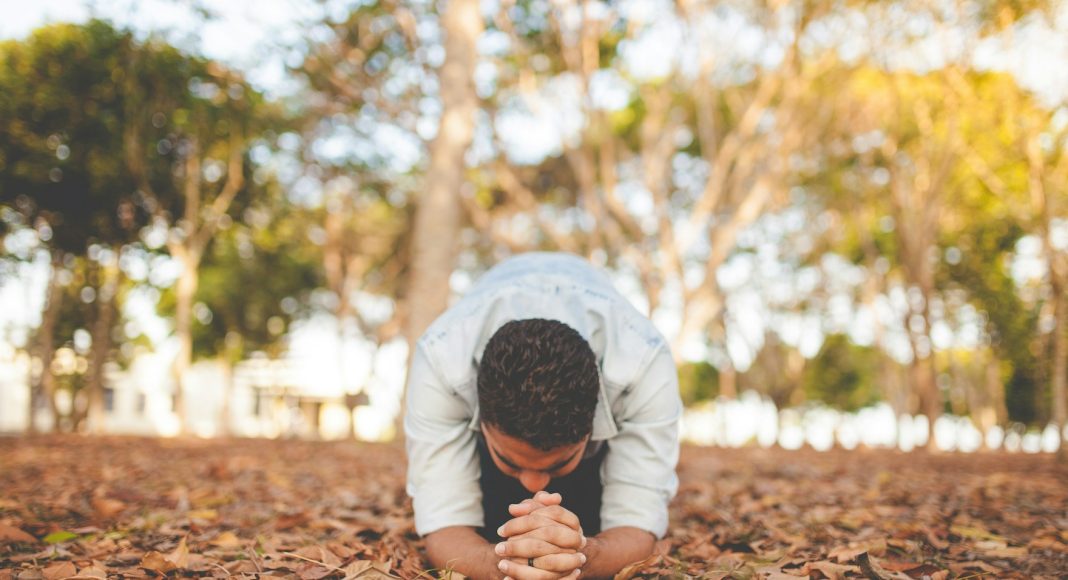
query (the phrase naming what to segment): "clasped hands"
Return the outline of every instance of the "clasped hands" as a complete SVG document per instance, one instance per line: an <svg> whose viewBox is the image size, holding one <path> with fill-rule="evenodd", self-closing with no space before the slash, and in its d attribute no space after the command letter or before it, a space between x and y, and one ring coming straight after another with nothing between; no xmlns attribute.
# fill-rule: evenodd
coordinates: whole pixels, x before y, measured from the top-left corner
<svg viewBox="0 0 1068 580"><path fill-rule="evenodd" d="M562 498L560 494L540 491L533 498L509 506L509 513L514 517L498 529L498 534L505 540L495 545L495 553L502 558L498 567L510 580L553 580L578 578L581 567L586 563L586 556L580 551L587 543L577 516L560 505Z"/></svg>

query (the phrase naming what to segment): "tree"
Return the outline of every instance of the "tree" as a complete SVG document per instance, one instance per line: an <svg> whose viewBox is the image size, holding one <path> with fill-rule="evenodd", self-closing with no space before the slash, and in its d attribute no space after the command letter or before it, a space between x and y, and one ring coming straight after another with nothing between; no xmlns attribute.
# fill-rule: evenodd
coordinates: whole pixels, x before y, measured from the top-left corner
<svg viewBox="0 0 1068 580"><path fill-rule="evenodd" d="M417 127L430 122L425 91L432 92L427 50L416 33L418 18L424 28L436 23L436 17L416 7L388 2L362 3L341 19L326 13L312 22L320 34L301 48L306 58L292 71L304 84L295 118L303 145L298 152L303 169L299 182L304 190L314 191L299 202L314 216L313 237L321 262L329 298L325 304L336 319L339 374L350 412L363 398L347 363L353 346L361 342L377 347L402 335L406 322L414 200L419 197L425 156ZM376 312L364 312L368 303L374 303Z"/></svg>
<svg viewBox="0 0 1068 580"><path fill-rule="evenodd" d="M496 236L492 241L506 251L548 248L583 253L639 280L651 316L666 314L680 322L671 337L677 357L692 343L706 344L721 352L725 338L724 293L715 274L736 250L740 234L771 209L788 204L791 190L812 166L834 94L810 90L814 86L831 86L846 69L839 66L832 50L805 52L798 49L809 27L829 8L821 2L795 10L779 3L767 6L724 6L703 2L683 3L663 14L630 16L617 7L562 1L545 17L531 9L504 4L494 23L499 34L507 35L509 49L490 61L497 67L497 90L487 100L495 119L496 158L486 167L485 191L467 204L473 221ZM575 129L561 131L559 149L538 160L519 158L512 149L521 140L507 134L506 122L518 114L556 120L547 110L574 122ZM760 36L768 51L755 55L730 54L728 40L711 30L713 24L729 29L728 20ZM693 48L665 55L654 73L637 70L640 51L649 49L666 34ZM717 357L723 394L732 395L732 369L727 355ZM607 84L627 101L612 105L594 99ZM511 225L528 223L526 230Z"/></svg>
<svg viewBox="0 0 1068 580"><path fill-rule="evenodd" d="M1028 163L1028 186L1036 234L1040 237L1047 270L1049 315L1051 319L1049 358L1049 393L1052 400L1052 422L1062 429L1068 424L1068 248L1062 242L1059 247L1054 238L1058 218L1061 228L1068 231L1068 223L1063 216L1068 215L1068 189L1065 185L1068 180L1068 128L1062 126L1059 131L1053 126L1052 115L1043 115L1023 127L1023 143ZM1043 139L1048 139L1049 145L1043 145ZM1063 457L1064 444L1061 448Z"/></svg>
<svg viewBox="0 0 1068 580"><path fill-rule="evenodd" d="M182 265L175 289L175 333L180 347L172 368L175 379L175 411L184 430L185 426L184 378L193 358L193 307L199 282L198 271L207 249L223 224L228 222L238 196L247 192L253 165L246 154L273 118L272 107L244 81L241 74L202 58L189 55L156 39L142 45L126 64L127 128L123 135L126 166L137 179L138 189L158 226L167 228L166 249Z"/></svg>
<svg viewBox="0 0 1068 580"><path fill-rule="evenodd" d="M465 179L465 154L473 139L478 100L474 84L474 75L477 57L476 45L484 26L478 0L449 0L442 17L445 57L438 76L442 111L437 133L430 147L430 163L424 178L423 192L416 202L411 250L411 273L405 333L412 353L417 339L430 324L446 308L450 290L450 278L456 261L462 212L460 191Z"/></svg>
<svg viewBox="0 0 1068 580"><path fill-rule="evenodd" d="M276 358L284 353L286 333L293 321L299 319L308 309L311 292L322 284L322 273L315 246L303 235L308 219L285 202L279 190L261 198L259 202L245 209L243 223L222 229L204 258L199 271L200 282L194 301L195 321L192 325L193 359L212 358L221 362L227 372L217 424L221 435L229 434L232 366L258 350ZM174 307L175 293L169 292L162 307Z"/></svg>
<svg viewBox="0 0 1068 580"><path fill-rule="evenodd" d="M32 385L31 409L42 396L55 414L54 397L55 381L51 371L56 327L64 293L61 272L73 258L88 256L91 248L98 248L87 266L100 274L91 277L96 310L90 327L93 341L88 382L90 429L101 429L103 367L111 351L111 334L116 315L116 297L121 279L117 256L123 245L134 241L147 215L136 202L134 181L125 168L121 155L127 99L117 85L134 44L132 36L96 19L84 25L56 25L38 29L26 41L8 41L0 45L0 174L0 202L23 214L24 223L37 229L39 238L50 251L52 268L46 304L34 351L42 370Z"/></svg>
<svg viewBox="0 0 1068 580"><path fill-rule="evenodd" d="M828 337L818 353L806 367L803 374L803 387L806 397L811 400L820 401L838 409L853 411L877 402L881 394L876 384L878 363L877 354L874 348L857 346L845 335L837 334Z"/></svg>

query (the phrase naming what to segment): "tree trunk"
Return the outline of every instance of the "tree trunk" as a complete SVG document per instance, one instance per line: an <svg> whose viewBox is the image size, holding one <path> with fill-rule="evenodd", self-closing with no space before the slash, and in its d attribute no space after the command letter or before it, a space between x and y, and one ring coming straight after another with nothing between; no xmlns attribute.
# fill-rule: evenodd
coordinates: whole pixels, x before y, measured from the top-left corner
<svg viewBox="0 0 1068 580"><path fill-rule="evenodd" d="M1029 188L1046 256L1053 305L1054 326L1052 333L1052 360L1049 368L1052 403L1052 422L1057 425L1061 435L1068 420L1068 358L1068 284L1068 259L1053 243L1051 232L1054 217L1063 212L1063 207L1055 202L1064 198L1063 183L1068 173L1068 152L1062 152L1057 163L1048 169L1040 142L1036 134L1027 140L1026 148L1029 164ZM1058 455L1062 460L1067 457L1063 440Z"/></svg>
<svg viewBox="0 0 1068 580"><path fill-rule="evenodd" d="M464 176L464 155L472 140L478 101L473 78L477 57L476 42L484 28L478 0L451 0L447 5L442 21L446 54L439 76L443 111L437 135L430 147L430 165L425 178L425 191L416 208L413 238L411 283L407 295L409 314L405 335L411 348L429 325L446 307L449 295L449 281L456 260L461 214L460 192Z"/></svg>
<svg viewBox="0 0 1068 580"><path fill-rule="evenodd" d="M89 432L93 434L103 434L106 412L104 398L104 368L113 345L112 332L115 318L117 294L120 273L116 257L110 263L100 265L101 279L96 300L96 314L91 333L92 339L87 380L88 407L87 414Z"/></svg>
<svg viewBox="0 0 1068 580"><path fill-rule="evenodd" d="M936 379L937 374L934 362L933 343L928 347L930 352L924 353L916 346L919 338L930 340L929 304L930 294L924 291L924 306L920 315L923 319L923 330L913 340L913 358L910 364L910 378L913 391L919 400L920 411L928 420L928 439L926 449L932 451L937 450L934 434L935 423L941 415L943 410L943 400Z"/></svg>
<svg viewBox="0 0 1068 580"><path fill-rule="evenodd" d="M732 363L727 363L723 368L719 369L719 395L727 399L733 400L738 398L737 381L737 372Z"/></svg>
<svg viewBox="0 0 1068 580"><path fill-rule="evenodd" d="M216 435L220 437L229 437L231 434L231 401L233 394L233 364L229 358L222 357L220 360L223 372L223 379L221 385L222 390L218 415Z"/></svg>
<svg viewBox="0 0 1068 580"><path fill-rule="evenodd" d="M193 303L198 284L198 262L186 251L176 255L182 265L182 270L176 285L176 299L175 332L179 345L172 369L174 381L174 411L177 416L181 433L185 435L188 431L185 400L185 377L191 365L192 357L192 317Z"/></svg>
<svg viewBox="0 0 1068 580"><path fill-rule="evenodd" d="M1053 400L1053 421L1062 431L1068 421L1068 366L1068 297L1064 296L1067 289L1055 281L1053 285L1054 315L1055 325L1052 334L1053 340L1051 378L1051 392Z"/></svg>
<svg viewBox="0 0 1068 580"><path fill-rule="evenodd" d="M37 433L39 429L36 410L42 397L45 401L52 417L52 430L56 429L59 419L59 415L55 400L55 378L51 368L55 352L54 338L56 325L63 298L63 288L59 278L63 267L63 253L53 249L47 299L42 316L42 323L38 330L37 356L41 362L41 371L34 379L31 389L28 429L32 433Z"/></svg>

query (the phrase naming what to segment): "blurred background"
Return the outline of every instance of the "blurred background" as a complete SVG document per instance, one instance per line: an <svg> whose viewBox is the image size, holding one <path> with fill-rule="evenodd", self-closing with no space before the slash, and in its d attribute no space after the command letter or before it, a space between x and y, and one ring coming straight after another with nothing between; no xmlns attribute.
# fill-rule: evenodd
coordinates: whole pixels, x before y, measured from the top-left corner
<svg viewBox="0 0 1068 580"><path fill-rule="evenodd" d="M701 444L1055 452L1068 432L1068 3L1024 0L862 1L451 0L447 2L347 0L0 1L0 433L62 432L386 440L395 437L410 342L484 271L509 255L538 249L576 252L606 270L617 286L669 338L679 365L686 439Z"/></svg>

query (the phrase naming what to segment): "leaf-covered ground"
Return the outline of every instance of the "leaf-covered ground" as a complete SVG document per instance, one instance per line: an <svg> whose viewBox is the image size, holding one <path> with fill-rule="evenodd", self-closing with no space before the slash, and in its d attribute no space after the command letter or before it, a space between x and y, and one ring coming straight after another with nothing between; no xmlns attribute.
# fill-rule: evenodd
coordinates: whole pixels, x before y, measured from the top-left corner
<svg viewBox="0 0 1068 580"><path fill-rule="evenodd" d="M244 440L212 441L121 438L46 437L30 439L0 437L0 578L232 577L371 578L428 576L403 489L404 457L401 445ZM661 555L623 573L626 577L777 578L1056 578L1068 576L1068 468L1051 457L993 454L934 456L877 451L817 453L751 449L735 450L685 448L680 465L681 488L672 510L672 528Z"/></svg>

